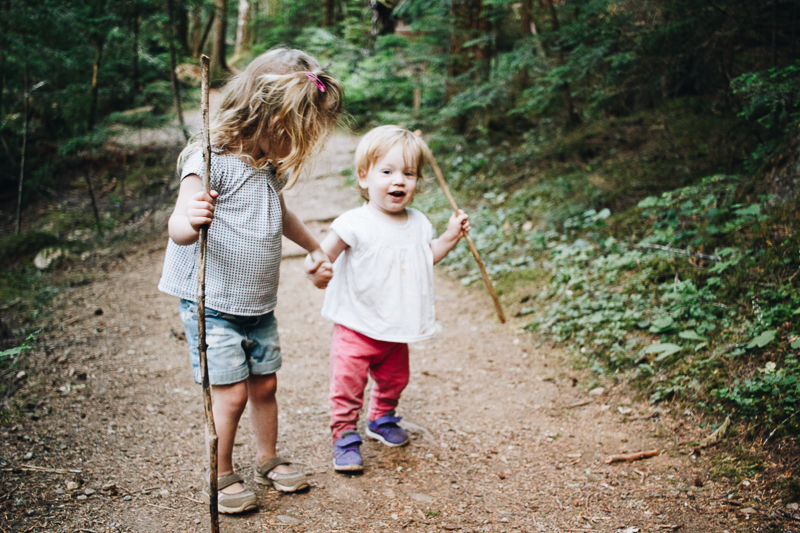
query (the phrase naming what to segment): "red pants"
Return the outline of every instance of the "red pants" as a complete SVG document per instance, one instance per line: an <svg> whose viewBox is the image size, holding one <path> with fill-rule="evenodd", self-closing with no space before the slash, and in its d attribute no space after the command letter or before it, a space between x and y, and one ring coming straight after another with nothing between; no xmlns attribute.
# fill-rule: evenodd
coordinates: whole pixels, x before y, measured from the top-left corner
<svg viewBox="0 0 800 533"><path fill-rule="evenodd" d="M336 323L333 332L330 357L330 390L331 428L333 440L339 439L344 431L356 429L359 412L363 406L364 392L370 375L374 381L367 418L373 421L397 407L399 399L409 380L409 353L407 344L381 341L373 339Z"/></svg>

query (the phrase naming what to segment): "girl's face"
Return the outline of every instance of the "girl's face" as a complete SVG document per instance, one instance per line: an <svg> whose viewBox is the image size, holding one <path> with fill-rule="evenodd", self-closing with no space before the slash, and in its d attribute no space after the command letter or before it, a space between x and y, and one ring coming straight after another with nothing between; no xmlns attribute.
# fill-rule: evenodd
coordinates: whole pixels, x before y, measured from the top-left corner
<svg viewBox="0 0 800 533"><path fill-rule="evenodd" d="M404 147L400 144L396 144L363 175L359 176L358 183L361 188L367 189L369 196L369 205L386 214L394 216L404 216L406 207L411 203L416 188L417 180L416 171L407 165L404 156Z"/></svg>

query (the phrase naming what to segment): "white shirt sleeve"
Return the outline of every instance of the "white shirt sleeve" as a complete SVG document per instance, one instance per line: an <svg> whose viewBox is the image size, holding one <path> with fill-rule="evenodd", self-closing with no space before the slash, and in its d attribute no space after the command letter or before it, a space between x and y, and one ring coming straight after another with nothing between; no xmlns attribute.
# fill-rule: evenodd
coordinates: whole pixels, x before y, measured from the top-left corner
<svg viewBox="0 0 800 533"><path fill-rule="evenodd" d="M358 245L356 218L348 211L335 219L330 226L330 230L336 233L349 247L354 248Z"/></svg>

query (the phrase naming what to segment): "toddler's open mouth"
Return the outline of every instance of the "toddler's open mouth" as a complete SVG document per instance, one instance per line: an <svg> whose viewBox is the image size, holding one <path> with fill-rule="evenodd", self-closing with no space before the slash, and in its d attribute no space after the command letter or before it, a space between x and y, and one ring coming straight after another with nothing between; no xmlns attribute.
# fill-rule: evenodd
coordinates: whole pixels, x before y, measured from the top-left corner
<svg viewBox="0 0 800 533"><path fill-rule="evenodd" d="M394 197L397 198L403 198L406 194L405 192L401 191L393 191L395 192L390 192L389 195Z"/></svg>

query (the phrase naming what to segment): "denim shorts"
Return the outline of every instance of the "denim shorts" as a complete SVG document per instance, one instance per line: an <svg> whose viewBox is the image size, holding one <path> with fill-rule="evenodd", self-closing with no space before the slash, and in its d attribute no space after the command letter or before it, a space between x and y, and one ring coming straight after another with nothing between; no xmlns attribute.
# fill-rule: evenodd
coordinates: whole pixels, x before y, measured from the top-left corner
<svg viewBox="0 0 800 533"><path fill-rule="evenodd" d="M277 323L273 312L255 316L242 316L229 314L206 308L205 315L207 354L210 385L223 385L241 382L251 375L269 375L278 371L282 363ZM185 327L187 341L189 345L194 381L201 384L201 372L198 345L197 304L192 301L181 299L179 306L179 313Z"/></svg>

